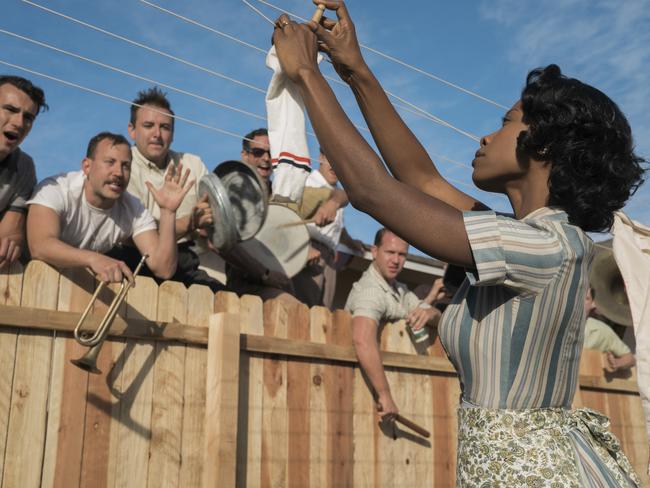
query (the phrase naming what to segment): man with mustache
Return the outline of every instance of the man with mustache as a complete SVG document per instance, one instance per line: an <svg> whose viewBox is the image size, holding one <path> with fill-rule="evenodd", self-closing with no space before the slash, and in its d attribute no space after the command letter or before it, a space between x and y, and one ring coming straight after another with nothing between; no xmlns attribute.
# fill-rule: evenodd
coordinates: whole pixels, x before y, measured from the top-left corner
<svg viewBox="0 0 650 488"><path fill-rule="evenodd" d="M392 397L381 359L377 335L379 323L385 321L394 321L405 319L413 332L416 342L418 333L428 324L434 323L441 315L438 310L423 302L403 284L395 280L404 267L408 250L408 243L386 228L382 228L377 232L372 249L373 261L360 280L354 284L344 308L352 314L353 342L358 359L372 386L376 395L377 410L382 417L394 415L400 412Z"/></svg>
<svg viewBox="0 0 650 488"><path fill-rule="evenodd" d="M133 159L131 179L128 186L128 192L140 199L157 221L160 217L160 208L146 186L147 181L157 184L162 183L169 168L186 167L194 183L178 209L175 230L178 248L178 264L176 272L171 279L182 282L187 286L198 284L209 286L213 292L224 289L223 285L199 268L199 258L193 249L199 230L212 225L212 214L207 199L198 200L198 182L208 171L201 159L196 155L171 150L174 133L174 113L164 92L155 87L140 92L132 102L128 127L129 136L133 139L132 153ZM134 266L140 259L139 253L131 246L125 246L111 254ZM144 274L149 274L145 268Z"/></svg>
<svg viewBox="0 0 650 488"><path fill-rule="evenodd" d="M39 112L48 108L43 91L28 80L18 76L0 76L0 270L6 268L20 257L24 246L27 206L26 202L30 198L36 182L36 174L32 158L20 149L20 145L28 135Z"/></svg>
<svg viewBox="0 0 650 488"><path fill-rule="evenodd" d="M194 182L187 183L189 172L181 166L168 170L162 185L157 188L147 181L147 188L160 209L159 229L151 214L138 199L126 192L131 170L131 148L125 136L103 132L90 139L81 170L47 178L39 184L32 199L28 201L27 238L32 257L61 268L74 267L88 267L104 282L121 282L124 277L133 282L132 272L124 262L105 255L113 247L131 238L140 253L148 255L147 265L157 278L169 279L176 271L177 251L175 232L176 212Z"/></svg>

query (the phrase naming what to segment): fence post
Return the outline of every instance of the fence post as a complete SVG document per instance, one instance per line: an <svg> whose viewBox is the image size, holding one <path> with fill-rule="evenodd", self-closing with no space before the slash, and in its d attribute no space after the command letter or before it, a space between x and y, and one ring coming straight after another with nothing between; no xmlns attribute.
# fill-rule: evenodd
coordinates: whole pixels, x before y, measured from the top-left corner
<svg viewBox="0 0 650 488"><path fill-rule="evenodd" d="M205 422L205 444L203 478L203 488L235 487L236 474L238 395L240 340L240 318L238 314L217 313L210 316L208 345Z"/></svg>

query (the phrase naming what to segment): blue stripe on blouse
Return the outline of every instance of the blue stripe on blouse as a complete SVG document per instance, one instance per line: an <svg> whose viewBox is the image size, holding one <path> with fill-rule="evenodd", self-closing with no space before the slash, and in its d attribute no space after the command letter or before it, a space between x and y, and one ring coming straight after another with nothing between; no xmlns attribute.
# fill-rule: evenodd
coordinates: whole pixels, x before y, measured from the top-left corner
<svg viewBox="0 0 650 488"><path fill-rule="evenodd" d="M440 338L461 379L463 398L473 404L489 408L516 408L569 407L575 393L582 342L583 304L593 244L587 235L578 228L569 224L566 213L559 209L544 207L519 220L486 211L464 213L464 220L476 267L468 276L444 314L440 326Z"/></svg>

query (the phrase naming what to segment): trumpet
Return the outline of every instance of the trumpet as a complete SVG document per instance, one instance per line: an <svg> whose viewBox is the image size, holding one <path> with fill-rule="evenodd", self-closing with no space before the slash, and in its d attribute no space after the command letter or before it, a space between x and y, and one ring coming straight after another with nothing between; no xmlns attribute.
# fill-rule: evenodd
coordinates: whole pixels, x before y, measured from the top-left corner
<svg viewBox="0 0 650 488"><path fill-rule="evenodd" d="M91 347L83 356L78 359L71 360L71 363L84 370L94 374L102 374L96 365L98 356L119 308L126 296L131 286L131 282L125 278L102 320L94 334L92 334L88 331L81 331L81 327L90 311L99 294L105 286L106 282L100 283L74 329L74 337L80 345ZM136 277L149 255L144 254L133 273L133 277Z"/></svg>

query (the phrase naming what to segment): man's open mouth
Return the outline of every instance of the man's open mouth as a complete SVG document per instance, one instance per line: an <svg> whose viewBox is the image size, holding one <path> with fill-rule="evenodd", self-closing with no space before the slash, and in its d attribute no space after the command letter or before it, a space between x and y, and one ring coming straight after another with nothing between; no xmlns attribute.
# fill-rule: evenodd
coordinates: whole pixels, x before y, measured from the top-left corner
<svg viewBox="0 0 650 488"><path fill-rule="evenodd" d="M3 134L7 140L11 143L17 142L19 138L19 134L17 132L5 131Z"/></svg>

